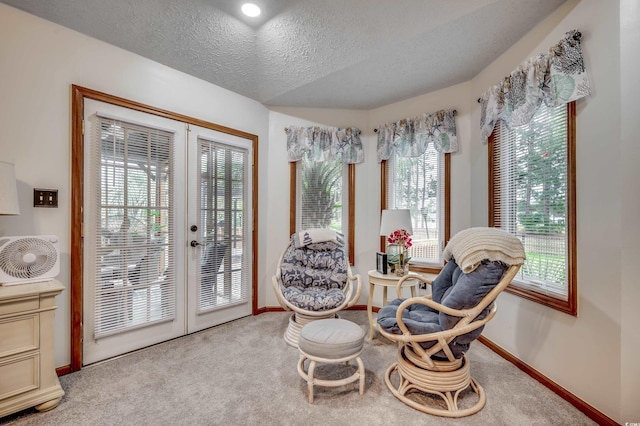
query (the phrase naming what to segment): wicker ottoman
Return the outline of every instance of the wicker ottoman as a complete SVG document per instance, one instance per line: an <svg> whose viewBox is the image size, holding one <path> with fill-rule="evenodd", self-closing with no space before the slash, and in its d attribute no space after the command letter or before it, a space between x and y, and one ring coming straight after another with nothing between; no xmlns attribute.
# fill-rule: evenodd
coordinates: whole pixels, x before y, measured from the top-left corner
<svg viewBox="0 0 640 426"><path fill-rule="evenodd" d="M359 380L359 394L364 394L365 373L364 366L359 356L363 348L365 333L360 326L350 321L342 319L323 319L308 323L301 329L298 344L300 355L298 366L298 371L302 378L306 380L308 385L308 399L311 404L314 396L313 389L314 385L334 387L344 385ZM346 378L333 380L326 380L314 378L314 371L317 363L339 363L344 362L348 365L350 361L355 359L359 368L354 374ZM305 371L305 360L310 360L308 371Z"/></svg>

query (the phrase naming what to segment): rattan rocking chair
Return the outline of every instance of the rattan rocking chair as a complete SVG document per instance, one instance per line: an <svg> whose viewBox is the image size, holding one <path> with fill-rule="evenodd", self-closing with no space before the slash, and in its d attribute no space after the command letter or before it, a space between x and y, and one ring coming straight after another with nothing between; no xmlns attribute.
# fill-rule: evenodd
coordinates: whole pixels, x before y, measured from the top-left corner
<svg viewBox="0 0 640 426"><path fill-rule="evenodd" d="M496 315L496 298L508 285L516 275L524 259L524 251L519 240L493 228L480 229L472 227L474 231L450 242L455 243L453 249L445 252L445 257L449 262L433 282L431 295L402 299L398 298L381 309L378 315L378 324L381 335L399 344L396 361L386 370L385 381L392 394L409 406L426 413L447 417L462 417L477 413L484 407L486 400L485 391L479 383L471 377L469 361L465 355L470 343L480 335L485 324ZM483 251L484 260L478 261L478 256L469 264L469 254L459 250L463 246L468 249L471 233L474 237L479 234L490 238L497 235L508 240L507 254L490 250L506 248L486 244L481 238L470 243L477 246L472 252ZM399 297L404 280L417 279L427 284L432 282L419 274L409 273L398 282L397 289ZM459 397L469 386L476 395L476 399L470 391L464 395L464 403L459 405ZM453 279L453 284L441 285L449 279ZM459 267L456 259L462 259ZM457 297L459 302L451 301Z"/></svg>

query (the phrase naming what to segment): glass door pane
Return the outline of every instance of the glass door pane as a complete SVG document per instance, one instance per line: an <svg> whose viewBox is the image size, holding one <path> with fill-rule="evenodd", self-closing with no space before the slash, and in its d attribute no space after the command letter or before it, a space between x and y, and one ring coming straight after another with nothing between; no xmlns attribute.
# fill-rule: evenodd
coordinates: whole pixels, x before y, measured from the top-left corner
<svg viewBox="0 0 640 426"><path fill-rule="evenodd" d="M194 139L195 154L196 174L190 205L195 213L193 217L196 231L190 234L195 242L190 244L192 264L188 266L194 278L193 298L194 312L189 314L189 330L193 331L251 314L251 263L252 255L250 226L251 222L251 199L250 141L206 129L197 128L198 135Z"/></svg>

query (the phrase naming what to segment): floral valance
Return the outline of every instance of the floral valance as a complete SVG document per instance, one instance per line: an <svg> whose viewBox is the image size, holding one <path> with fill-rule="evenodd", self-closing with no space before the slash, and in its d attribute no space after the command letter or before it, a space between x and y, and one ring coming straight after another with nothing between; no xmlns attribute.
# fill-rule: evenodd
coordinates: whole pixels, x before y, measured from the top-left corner
<svg viewBox="0 0 640 426"><path fill-rule="evenodd" d="M455 120L455 110L449 109L431 113L425 113L419 117L404 119L378 127L377 156L378 162L389 159L393 152L402 157L416 157L422 155L427 149L430 142L438 152L456 152L458 148Z"/></svg>
<svg viewBox="0 0 640 426"><path fill-rule="evenodd" d="M364 153L360 135L361 131L356 128L337 128L303 127L290 126L284 129L287 135L287 146L288 162L294 162L306 158L313 161L333 161L341 159L344 164L359 163L364 162Z"/></svg>
<svg viewBox="0 0 640 426"><path fill-rule="evenodd" d="M548 52L529 59L496 85L490 88L480 97L481 109L480 123L482 142L486 143L497 121L502 119L507 127L511 128L527 124L533 117L543 101L549 107L558 106L585 97L591 93L580 44L581 34L576 29L566 33L564 38L558 43L550 48Z"/></svg>

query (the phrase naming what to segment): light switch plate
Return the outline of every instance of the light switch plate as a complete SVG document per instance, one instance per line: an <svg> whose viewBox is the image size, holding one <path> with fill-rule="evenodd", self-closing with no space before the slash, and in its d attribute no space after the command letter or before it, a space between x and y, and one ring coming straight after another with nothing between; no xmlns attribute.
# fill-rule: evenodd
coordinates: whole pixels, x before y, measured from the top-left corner
<svg viewBox="0 0 640 426"><path fill-rule="evenodd" d="M50 189L46 189L34 188L34 207L41 207L58 208L58 190Z"/></svg>

